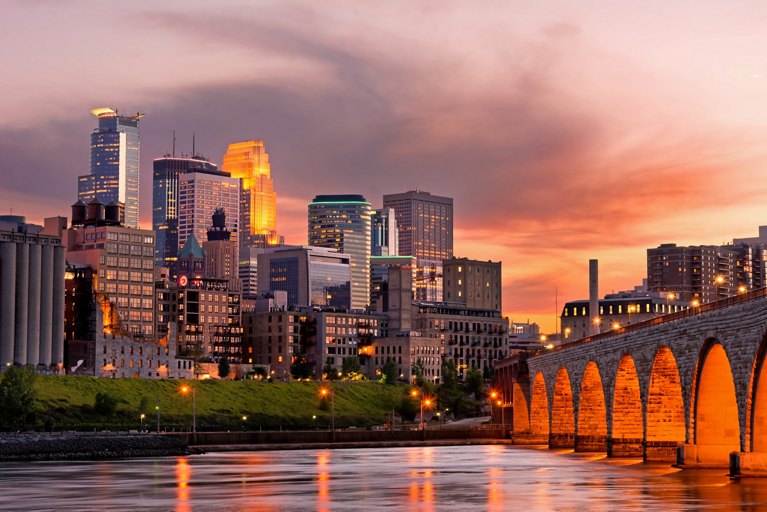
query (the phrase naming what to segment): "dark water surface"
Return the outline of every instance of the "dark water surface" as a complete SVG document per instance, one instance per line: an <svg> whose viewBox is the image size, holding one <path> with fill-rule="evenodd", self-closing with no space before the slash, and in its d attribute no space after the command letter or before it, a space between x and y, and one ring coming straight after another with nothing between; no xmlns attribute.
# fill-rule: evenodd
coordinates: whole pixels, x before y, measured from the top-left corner
<svg viewBox="0 0 767 512"><path fill-rule="evenodd" d="M586 510L767 510L767 479L729 480L725 470L677 470L665 465L650 465L635 461L506 446L480 446L216 453L182 457L91 462L0 463L0 509L5 510L265 510L474 510Z"/></svg>

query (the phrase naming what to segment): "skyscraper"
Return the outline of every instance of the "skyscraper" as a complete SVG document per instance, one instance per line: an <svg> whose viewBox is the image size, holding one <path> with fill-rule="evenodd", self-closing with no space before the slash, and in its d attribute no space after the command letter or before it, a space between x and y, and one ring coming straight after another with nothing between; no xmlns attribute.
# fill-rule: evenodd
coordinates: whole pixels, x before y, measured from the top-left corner
<svg viewBox="0 0 767 512"><path fill-rule="evenodd" d="M171 267L176 260L180 248L178 236L179 201L179 179L182 174L189 172L223 175L215 165L200 156L190 157L178 157L164 156L153 161L153 200L152 227L156 234L155 265L160 266Z"/></svg>
<svg viewBox="0 0 767 512"><path fill-rule="evenodd" d="M230 144L224 157L222 167L223 171L230 174L232 178L241 179L240 212L240 247L246 247L252 246L261 247L276 245L278 241L276 230L276 197L270 172L269 156L265 149L264 140L251 140Z"/></svg>
<svg viewBox="0 0 767 512"><path fill-rule="evenodd" d="M370 297L371 218L371 206L362 195L318 195L308 206L308 228L309 244L313 246L333 248L349 256L351 271L351 309L364 309L369 305Z"/></svg>
<svg viewBox="0 0 767 512"><path fill-rule="evenodd" d="M382 208L374 211L371 217L371 256L394 256L398 255L398 230L394 210L391 208Z"/></svg>
<svg viewBox="0 0 767 512"><path fill-rule="evenodd" d="M143 115L121 116L115 108L98 108L90 111L98 119L98 128L91 133L90 142L90 174L78 177L78 198L86 204L96 198L105 204L122 202L125 206L125 224L130 227L138 227L139 219L139 160L140 156L139 121Z"/></svg>
<svg viewBox="0 0 767 512"><path fill-rule="evenodd" d="M239 230L239 180L225 175L209 174L201 172L188 172L181 175L179 179L179 207L178 228L179 246L183 247L190 235L194 234L197 240L206 240L212 217L217 208L223 208L226 216L226 227L231 233L231 239L237 242Z"/></svg>
<svg viewBox="0 0 767 512"><path fill-rule="evenodd" d="M416 298L419 300L442 301L442 261L453 257L453 198L434 196L427 192L417 190L398 194L383 195L383 207L394 209L397 222L399 241L399 255L408 255L417 257L416 282Z"/></svg>

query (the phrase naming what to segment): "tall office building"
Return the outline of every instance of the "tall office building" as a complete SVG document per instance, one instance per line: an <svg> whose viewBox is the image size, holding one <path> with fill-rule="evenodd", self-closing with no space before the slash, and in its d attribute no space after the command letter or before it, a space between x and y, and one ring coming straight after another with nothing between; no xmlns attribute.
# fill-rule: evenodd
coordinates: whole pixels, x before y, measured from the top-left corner
<svg viewBox="0 0 767 512"><path fill-rule="evenodd" d="M408 255L417 257L416 280L417 300L442 301L442 261L453 257L453 199L432 195L427 192L417 190L398 194L383 195L383 207L394 209L397 223L399 240L399 255Z"/></svg>
<svg viewBox="0 0 767 512"><path fill-rule="evenodd" d="M207 241L203 243L203 249L205 253L205 276L213 278L224 278L228 280L230 290L240 290L239 275L239 251L236 242L231 240L231 233L226 227L226 216L224 210L219 208L214 212L212 220L212 226L207 233Z"/></svg>
<svg viewBox="0 0 767 512"><path fill-rule="evenodd" d="M264 140L249 140L230 144L223 159L222 170L237 179L241 179L240 212L240 247L247 247L252 246L261 247L276 246L279 242L276 232L276 195L270 173L269 156L265 149Z"/></svg>
<svg viewBox="0 0 767 512"><path fill-rule="evenodd" d="M398 230L394 210L390 208L375 209L371 216L371 256L394 256L398 255Z"/></svg>
<svg viewBox="0 0 767 512"><path fill-rule="evenodd" d="M371 216L371 206L362 195L318 195L308 206L308 228L309 246L332 248L348 255L351 269L351 309L364 309L368 307L370 299Z"/></svg>
<svg viewBox="0 0 767 512"><path fill-rule="evenodd" d="M346 309L350 307L351 294L350 259L348 255L341 254L330 248L297 246L283 246L273 249L266 249L263 253L258 255L258 292L275 291L287 291L287 305L292 306L331 306Z"/></svg>
<svg viewBox="0 0 767 512"><path fill-rule="evenodd" d="M78 198L86 204L97 198L104 204L122 202L125 206L125 224L130 227L139 227L139 164L140 156L139 121L143 115L123 116L114 108L98 108L90 111L98 119L98 128L92 132L90 139L90 174L78 177Z"/></svg>
<svg viewBox="0 0 767 512"><path fill-rule="evenodd" d="M180 176L189 172L194 172L207 174L222 175L217 166L200 156L188 157L166 156L153 160L153 202L152 227L156 234L155 264L159 266L172 267L180 250L178 235L179 201L179 186Z"/></svg>
<svg viewBox="0 0 767 512"><path fill-rule="evenodd" d="M194 234L197 240L206 240L208 230L211 226L211 220L216 209L222 208L226 216L226 228L231 234L231 239L237 242L239 230L239 180L225 175L219 175L200 172L188 172L181 175L179 179L179 203L178 232L179 246L183 247L190 235Z"/></svg>

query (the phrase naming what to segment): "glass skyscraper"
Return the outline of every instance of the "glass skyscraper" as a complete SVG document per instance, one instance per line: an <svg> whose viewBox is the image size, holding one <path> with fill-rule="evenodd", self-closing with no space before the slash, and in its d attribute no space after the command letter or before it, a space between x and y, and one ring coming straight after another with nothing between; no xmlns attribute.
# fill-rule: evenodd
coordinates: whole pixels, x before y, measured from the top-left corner
<svg viewBox="0 0 767 512"><path fill-rule="evenodd" d="M351 271L351 309L364 309L368 307L370 299L371 218L371 205L362 195L318 195L308 206L308 228L309 246L332 248L349 256Z"/></svg>
<svg viewBox="0 0 767 512"><path fill-rule="evenodd" d="M222 174L215 165L200 156L192 157L178 157L164 156L153 161L153 202L152 227L156 234L155 264L159 266L172 267L177 258L179 247L178 227L179 211L179 179L181 175L190 172L221 175Z"/></svg>
<svg viewBox="0 0 767 512"><path fill-rule="evenodd" d="M276 232L276 195L270 172L269 156L265 149L264 140L251 140L230 144L223 159L222 170L241 181L240 214L240 247L267 247L277 245L279 241Z"/></svg>
<svg viewBox="0 0 767 512"><path fill-rule="evenodd" d="M140 155L139 122L143 115L123 116L118 114L118 110L111 108L98 108L90 111L98 119L98 128L92 132L90 139L90 174L78 177L78 198L86 204L96 198L105 204L122 202L125 206L125 226L138 227L139 221L139 163Z"/></svg>

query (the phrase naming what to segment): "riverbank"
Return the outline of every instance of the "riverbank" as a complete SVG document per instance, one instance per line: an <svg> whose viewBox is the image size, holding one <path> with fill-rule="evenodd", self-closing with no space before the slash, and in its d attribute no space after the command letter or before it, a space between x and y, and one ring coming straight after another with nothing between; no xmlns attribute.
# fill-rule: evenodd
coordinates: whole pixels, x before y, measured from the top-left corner
<svg viewBox="0 0 767 512"><path fill-rule="evenodd" d="M10 434L0 435L0 461L91 460L133 457L150 457L184 455L189 453L188 444L182 439L170 436L144 435L115 435L74 433L68 434L31 433L27 434Z"/></svg>
<svg viewBox="0 0 767 512"><path fill-rule="evenodd" d="M458 446L481 445L512 445L512 441L507 439L477 438L479 439L431 440L399 441L378 441L344 442L296 443L266 444L243 444L221 445L195 445L193 449L202 452L248 452L295 450L340 449L392 448L422 447L435 446Z"/></svg>

